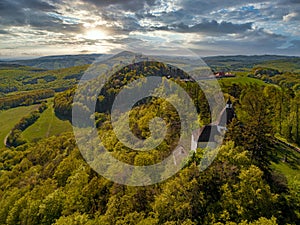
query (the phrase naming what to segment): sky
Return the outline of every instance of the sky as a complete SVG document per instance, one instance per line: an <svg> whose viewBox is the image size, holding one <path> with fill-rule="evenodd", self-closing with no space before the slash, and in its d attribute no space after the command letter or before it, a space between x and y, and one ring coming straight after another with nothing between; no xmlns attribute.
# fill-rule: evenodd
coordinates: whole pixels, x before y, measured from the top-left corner
<svg viewBox="0 0 300 225"><path fill-rule="evenodd" d="M86 0L0 0L0 58L34 57L50 55L102 53L114 53L120 49L129 50L148 49L165 50L171 54L179 54L181 48L188 49L201 56L222 55L259 55L263 54L300 55L300 0L272 0L267 1L233 0L222 1L218 0Z"/></svg>

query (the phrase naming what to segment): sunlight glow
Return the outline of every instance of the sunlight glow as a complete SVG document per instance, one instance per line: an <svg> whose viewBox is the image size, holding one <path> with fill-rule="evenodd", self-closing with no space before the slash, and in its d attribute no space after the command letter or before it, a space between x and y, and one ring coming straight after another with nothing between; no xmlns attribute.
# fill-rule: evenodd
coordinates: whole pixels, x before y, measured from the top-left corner
<svg viewBox="0 0 300 225"><path fill-rule="evenodd" d="M85 35L86 40L87 39L94 40L102 40L107 38L107 34L103 31L98 29L91 29L93 30L88 30Z"/></svg>

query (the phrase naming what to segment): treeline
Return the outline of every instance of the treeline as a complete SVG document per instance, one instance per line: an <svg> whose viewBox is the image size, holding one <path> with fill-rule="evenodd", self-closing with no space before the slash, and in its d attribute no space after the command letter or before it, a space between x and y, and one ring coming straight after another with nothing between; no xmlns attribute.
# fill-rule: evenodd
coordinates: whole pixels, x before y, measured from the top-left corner
<svg viewBox="0 0 300 225"><path fill-rule="evenodd" d="M270 146L274 140L274 135L285 138L290 142L300 145L300 113L299 109L300 103L300 93L292 88L283 86L269 85L268 84L261 86L250 84L238 84L228 85L224 84L221 89L228 94L234 101L240 116L241 129L236 133L238 137L235 139L233 134L231 138L237 143L244 143L248 146L248 150L252 152L252 159L256 160L261 169L267 171L269 168L269 153ZM97 99L93 96L90 98L88 92L97 88L97 81L87 82L86 87L81 93L87 94L78 97L85 100L81 102L87 102L92 103L97 102L95 111L108 116L115 97L123 86L140 76L147 74L148 69L154 74L162 75L161 70L165 72L170 68L162 64L156 64L152 62L148 64L142 63L138 64L134 64L124 68L113 76L105 85ZM201 119L202 124L206 124L210 123L210 112L208 103L203 93L195 82L183 80L185 73L179 73L180 75L171 74L178 79L174 80L184 88L194 101ZM56 96L54 106L56 113L71 118L72 110L72 105L75 89L71 89ZM269 69L260 69L255 72L259 74L268 72L270 76L275 76L280 71ZM158 101L153 101L151 105L156 105L152 111L153 113L159 106ZM142 130L136 130L136 136L142 137L139 135L146 132ZM144 102L140 102L134 106L145 104L150 99L144 99ZM114 135L106 131L112 142ZM76 107L82 107L83 113L85 109L83 105L77 104ZM103 123L102 119L96 122L97 126ZM142 112L143 107L137 109ZM135 125L132 130L139 126ZM90 116L94 113L90 111ZM158 113L160 116L163 112ZM253 140L247 142L246 140Z"/></svg>
<svg viewBox="0 0 300 225"><path fill-rule="evenodd" d="M39 103L41 102L41 100L48 98L53 97L55 92L54 91L49 89L44 89L46 90L37 90L19 93L12 95L7 96L0 98L0 110L3 110L20 106L26 106Z"/></svg>
<svg viewBox="0 0 300 225"><path fill-rule="evenodd" d="M266 110L262 113L262 117L268 116L267 122L272 126L272 132L294 143L300 144L300 113L299 109L300 103L300 93L296 90L295 86L291 87L284 85L280 86L270 85L260 86L241 84L226 85L226 83L222 85L222 90L238 100L247 93L251 93L252 97L252 102L250 97L244 105L251 105L255 108L259 104ZM179 84L190 95L194 102L202 122L207 125L210 121L210 112L208 103L202 91L196 83L191 81L186 81L187 75L181 71L160 63L147 62L137 64L133 64L125 67L112 76L101 91L97 99L95 96L89 96L89 91L93 92L97 88L98 81L94 80L86 84L85 91L79 92L79 99L83 99L82 102L96 103L95 111L99 113L109 113L116 96L124 85L144 76L155 75L169 77ZM73 99L75 92L74 88L58 94L54 98L54 109L57 114L71 119ZM256 76L260 76L267 73L269 77L284 76L276 69L256 68L255 72ZM147 103L147 98L135 105ZM253 109L251 113L256 116L258 112ZM258 99L257 92L259 94L262 99ZM78 107L85 107L81 105L75 105Z"/></svg>
<svg viewBox="0 0 300 225"><path fill-rule="evenodd" d="M99 175L84 161L76 144L75 138L69 133L39 141L34 145L25 145L0 151L0 224L12 225L16 224L33 225L44 224L113 225L117 224L144 225L176 224L191 225L201 224L226 225L255 225L298 224L300 220L299 208L300 204L299 189L296 185L289 187L284 176L274 171L270 165L272 158L276 157L277 149L273 142L275 133L283 134L287 133L296 134L296 127L290 129L286 119L291 115L294 120L297 107L287 108L289 104L296 103L298 94L291 89L268 85L264 86L246 85L235 85L223 88L231 96L239 120L234 120L228 128L224 144L220 147L218 155L212 164L204 171L200 172L199 168L205 150L197 149L197 153L191 153L191 157L182 170L171 178L161 183L145 187L131 187L113 183ZM131 132L137 137L144 140L151 135L149 124L152 119L158 117L164 119L167 131L166 137L158 147L150 151L132 151L121 142L114 133L109 114L109 106L101 105L106 97L107 104L112 104L113 97L126 82L117 76L105 86L105 91L111 89L112 95L99 95L95 116L96 123L102 143L115 158L132 165L140 166L151 165L160 161L170 154L179 137L180 126L178 114L172 105L161 99L148 99L146 104L137 104L130 113L129 120L130 131L124 130L124 137ZM185 82L178 78L176 80L191 96L198 108L202 121L210 122L209 110L203 94L198 90L193 82ZM67 116L71 116L72 104L75 89L56 95L54 102L56 113ZM107 172L117 172L120 176L124 175L117 165L111 164L106 167ZM118 122L122 131L127 124L124 115L120 115ZM87 91L96 88L97 83L87 83ZM186 103L175 94L167 98L176 98L182 105ZM96 102L98 100L81 95L80 97L88 101ZM140 176L146 179L155 179L145 173ZM121 85L113 89L113 82ZM153 174L158 177L166 171L161 170L161 174ZM129 76L132 80L136 71ZM85 143L94 143L93 139Z"/></svg>
<svg viewBox="0 0 300 225"><path fill-rule="evenodd" d="M223 84L222 89L225 92L229 94L236 100L236 105L245 108L247 105L250 113L260 121L264 118L266 124L272 127L273 135L276 134L286 139L290 142L300 145L300 91L292 87L268 84L264 86L237 84L229 85ZM241 101L247 101L242 104Z"/></svg>
<svg viewBox="0 0 300 225"><path fill-rule="evenodd" d="M264 88L261 95L265 98L260 102L265 109L266 114L269 115L269 120L275 133L291 142L296 143L300 145L300 92L290 87L281 86L281 87L269 85Z"/></svg>
<svg viewBox="0 0 300 225"><path fill-rule="evenodd" d="M6 142L6 146L9 147L17 147L27 142L21 138L21 134L24 130L30 126L35 123L42 113L47 109L47 105L44 103L42 103L38 108L38 109L32 112L28 115L22 118L14 127L11 131L7 138Z"/></svg>
<svg viewBox="0 0 300 225"><path fill-rule="evenodd" d="M167 79L182 80L189 78L188 74L181 70L175 67L169 66L165 64L160 62L145 61L143 62L135 63L127 66L123 68L113 75L106 83L101 91L97 100L96 111L99 112L110 112L111 110L112 104L117 94L120 92L121 88L135 80L144 77L154 76L163 77ZM96 84L91 84L88 89L93 89L98 86L92 87ZM87 101L91 101L88 98Z"/></svg>
<svg viewBox="0 0 300 225"><path fill-rule="evenodd" d="M171 178L161 183L145 187L130 187L113 183L94 172L83 159L77 147L73 135L69 133L39 141L34 145L26 145L13 149L7 149L0 152L0 206L0 224L22 224L26 225L51 224L107 225L124 224L134 225L138 224L165 225L176 224L194 225L198 224L231 225L255 225L298 224L300 200L297 187L289 187L285 178L271 169L270 158L276 154L276 148L272 144L273 133L277 123L271 109L276 105L269 96L274 90L268 86L246 86L240 91L237 87L228 90L237 94L233 100L238 113L238 121L233 121L226 136L226 141L220 149L216 159L205 171L200 172L199 168L203 155L203 150L199 149L191 157L182 170ZM171 106L161 99L153 99L145 105L139 105L132 110L130 117L130 129L140 139L150 137L149 122L158 115L166 121L167 137L153 152L129 151L113 133L109 115L105 113L96 113L96 123L103 143L115 158L127 163L141 166L156 163L167 156L178 138L178 116ZM119 171L117 166L110 164L107 171L118 172L122 175L123 171ZM127 122L120 117L121 126ZM71 90L64 98L72 96ZM142 177L150 178L145 173Z"/></svg>
<svg viewBox="0 0 300 225"><path fill-rule="evenodd" d="M54 99L54 110L57 115L67 118L71 119L72 113L72 105L75 92L75 88L73 88L57 94Z"/></svg>
<svg viewBox="0 0 300 225"><path fill-rule="evenodd" d="M30 67L26 67L17 65L7 67L6 65L0 65L0 80L2 81L0 85L0 93L7 95L8 94L13 92L22 91L28 91L46 89L51 89L57 92L63 91L68 89L76 85L78 81L84 73L89 66L89 65L76 66L68 68L63 69L51 70L47 70L47 71Z"/></svg>
<svg viewBox="0 0 300 225"><path fill-rule="evenodd" d="M275 84L280 86L284 88L289 88L296 92L300 90L300 77L299 73L293 72L287 71L289 72L282 72L276 69L260 67L256 68L253 68L253 72L247 76L252 77L260 79L267 83Z"/></svg>
<svg viewBox="0 0 300 225"><path fill-rule="evenodd" d="M100 78L96 78L86 83L82 91L77 91L78 99L81 99L81 102L96 103L95 111L101 113L109 113L113 104L115 98L122 88L126 85L142 77L155 76L162 77L165 79L171 79L185 89L194 102L198 112L201 116L202 120L209 122L210 119L209 106L204 94L197 83L192 79L183 71L177 68L158 62L141 62L126 66L110 77L102 89L98 96L90 96L89 92L93 94L95 89L98 89L99 83L101 83ZM75 93L76 87L55 95L54 104L55 113L64 117L71 118L73 98ZM137 105L146 103L149 100L145 99L140 101ZM79 105L79 107L85 107L80 105ZM139 91L144 91L140 89Z"/></svg>
<svg viewBox="0 0 300 225"><path fill-rule="evenodd" d="M160 225L177 224L194 225L198 224L233 225L256 225L297 224L298 218L295 212L300 201L295 192L288 192L286 182L280 180L283 190L278 190L265 179L264 172L251 162L251 154L241 146L235 147L233 142L229 141L221 148L213 164L205 172L200 172L198 167L202 157L203 152L199 150L179 173L162 183L144 187L131 187L117 184L107 180L96 173L85 162L76 146L75 138L70 134L64 134L60 136L39 141L36 145L20 147L17 151L9 149L0 152L0 168L1 172L0 181L0 223L4 225L25 224L23 225L54 224L104 225L127 224L134 225L139 224ZM141 161L149 159L140 158Z"/></svg>

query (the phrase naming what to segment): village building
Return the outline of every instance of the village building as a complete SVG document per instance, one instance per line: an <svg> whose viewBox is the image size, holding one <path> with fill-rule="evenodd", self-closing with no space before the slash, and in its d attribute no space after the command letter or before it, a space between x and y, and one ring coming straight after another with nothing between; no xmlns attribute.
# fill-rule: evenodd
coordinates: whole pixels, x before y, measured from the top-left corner
<svg viewBox="0 0 300 225"><path fill-rule="evenodd" d="M217 120L217 121L214 122L204 126L194 131L193 130L191 141L191 150L196 151L197 148L204 148L208 146L212 147L216 145L220 140L219 140L221 136L225 133L227 129L227 125L236 117L236 115L234 111L233 105L230 99L227 102L225 107L221 112Z"/></svg>
<svg viewBox="0 0 300 225"><path fill-rule="evenodd" d="M226 73L222 71L223 72L218 72L214 73L215 77L218 78L225 78L234 77L237 75L227 72Z"/></svg>

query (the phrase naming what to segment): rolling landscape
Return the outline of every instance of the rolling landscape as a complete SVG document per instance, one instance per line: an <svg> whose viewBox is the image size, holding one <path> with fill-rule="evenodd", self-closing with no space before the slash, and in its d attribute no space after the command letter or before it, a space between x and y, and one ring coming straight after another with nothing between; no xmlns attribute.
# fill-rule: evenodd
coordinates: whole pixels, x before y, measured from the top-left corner
<svg viewBox="0 0 300 225"><path fill-rule="evenodd" d="M235 77L217 78L225 97L233 101L237 116L230 124L217 157L213 163L203 172L198 171L197 166L201 159L203 150L199 148L180 172L162 183L143 187L131 187L109 181L93 171L81 156L72 133L72 103L76 86L84 73L90 66L85 59L92 56L82 56L46 57L24 61L2 62L0 72L1 82L0 115L1 132L0 173L1 199L0 224L178 224L226 224L230 221L240 224L297 224L299 220L300 161L299 116L299 75L297 71L300 58L279 56L222 56L203 58L214 71L230 71ZM119 143L109 124L109 116L111 101L116 97L110 97L107 91L103 91L101 100L97 101L95 120L100 137L116 158L134 165L145 165L157 163L159 159L170 154L168 150L177 137L177 128L173 125L178 119L171 109L161 114L159 104L165 104L158 99L152 99L134 107L131 118L141 118L132 121L132 132L139 138L147 138L149 132L147 122L159 112L167 122L170 133L165 141L152 154L131 152L128 158L128 148ZM167 77L167 66L151 62L147 64L134 64L121 70L113 76L105 89L119 93L118 83L123 86L144 74ZM210 122L209 110L203 93L193 94L197 87L194 81L186 81L185 74L170 73L171 78L183 87L192 97L197 107L202 125ZM53 68L62 57L73 65L62 68ZM122 53L122 58L130 53ZM136 72L131 74L129 67Z"/></svg>

